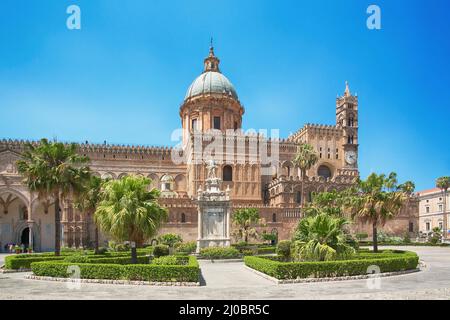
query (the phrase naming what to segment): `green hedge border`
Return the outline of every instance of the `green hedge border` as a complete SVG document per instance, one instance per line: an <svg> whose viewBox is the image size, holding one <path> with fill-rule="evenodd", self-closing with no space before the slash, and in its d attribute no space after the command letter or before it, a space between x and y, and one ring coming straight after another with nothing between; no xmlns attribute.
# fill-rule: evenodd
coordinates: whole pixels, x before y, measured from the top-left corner
<svg viewBox="0 0 450 320"><path fill-rule="evenodd" d="M116 280L143 281L156 282L199 282L200 270L197 260L194 256L188 256L188 265L166 265L136 264L130 265L95 263L67 263L59 261L35 262L31 264L31 268L35 276L39 276L61 278L69 278L71 274L68 271L68 267L76 265L80 268L80 279Z"/></svg>
<svg viewBox="0 0 450 320"><path fill-rule="evenodd" d="M12 255L5 257L5 269L10 270L30 269L33 262L56 261L62 261L66 258L72 256L77 256L79 255L88 257L90 263L102 263L123 264L127 264L131 263L131 252L107 252L106 254L96 255L92 252L88 252L84 254L81 252L72 252L70 253L63 253L59 256L55 256L54 253L30 254L24 254ZM138 251L138 263L148 263L149 257L145 257L146 251Z"/></svg>
<svg viewBox="0 0 450 320"><path fill-rule="evenodd" d="M376 254L372 253L367 255L378 255L372 258L366 257L360 257L356 259L318 262L283 262L277 261L272 257L264 257L248 256L244 258L245 265L251 268L266 274L280 280L286 280L302 278L315 278L338 277L362 275L366 275L369 266L375 265L380 268L381 273L403 271L417 269L419 258L416 253L407 251L397 252L395 253L384 253Z"/></svg>

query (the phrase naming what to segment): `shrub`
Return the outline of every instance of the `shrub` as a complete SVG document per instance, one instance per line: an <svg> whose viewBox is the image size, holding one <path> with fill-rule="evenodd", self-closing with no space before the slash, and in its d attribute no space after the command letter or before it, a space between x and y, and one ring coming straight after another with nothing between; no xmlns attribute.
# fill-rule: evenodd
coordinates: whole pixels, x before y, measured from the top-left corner
<svg viewBox="0 0 450 320"><path fill-rule="evenodd" d="M206 248L202 248L200 251L200 257L202 258L214 260L212 259L229 259L238 258L241 256L239 251L235 248L231 247L210 247Z"/></svg>
<svg viewBox="0 0 450 320"><path fill-rule="evenodd" d="M70 255L66 257L65 256L64 262L71 263L88 263L89 261L89 259L87 255L76 254L74 255Z"/></svg>
<svg viewBox="0 0 450 320"><path fill-rule="evenodd" d="M156 258L152 260L152 264L159 265L183 265L187 263L187 260L183 259L186 257L180 256L164 256L162 257Z"/></svg>
<svg viewBox="0 0 450 320"><path fill-rule="evenodd" d="M408 244L412 243L411 242L411 238L409 232L405 232L403 238L403 243Z"/></svg>
<svg viewBox="0 0 450 320"><path fill-rule="evenodd" d="M196 241L193 241L189 242L182 243L184 242L182 242L175 244L175 251L178 255L178 253L182 253L188 255L195 252L197 247L197 245Z"/></svg>
<svg viewBox="0 0 450 320"><path fill-rule="evenodd" d="M159 257L164 256L168 256L169 254L169 246L162 244L158 244L160 245L156 245L153 250L153 255L158 258Z"/></svg>
<svg viewBox="0 0 450 320"><path fill-rule="evenodd" d="M366 233L358 233L355 235L356 239L360 241L368 238L368 234Z"/></svg>
<svg viewBox="0 0 450 320"><path fill-rule="evenodd" d="M269 275L278 279L285 279L333 277L361 275L367 274L369 266L375 265L379 267L382 273L398 271L409 270L417 268L419 258L414 252L407 252L395 253L393 252L386 255L372 254L368 257L364 258L349 260L311 262L281 262L276 260L276 258L248 256L244 258L245 264L249 267Z"/></svg>
<svg viewBox="0 0 450 320"><path fill-rule="evenodd" d="M48 261L53 261L64 260L66 256L62 255L63 256L54 256L54 254L29 254L27 255L13 255L5 257L5 268L9 270L30 269L31 267L31 263L35 262Z"/></svg>
<svg viewBox="0 0 450 320"><path fill-rule="evenodd" d="M98 250L98 254L101 255L102 255L108 252L108 249L105 247L100 247Z"/></svg>
<svg viewBox="0 0 450 320"><path fill-rule="evenodd" d="M289 240L283 240L278 243L276 251L277 255L281 256L286 260L290 258L291 254L291 241Z"/></svg>
<svg viewBox="0 0 450 320"><path fill-rule="evenodd" d="M198 263L194 256L185 257L187 265L157 265L151 264L145 265L141 264L133 265L104 264L92 263L83 263L77 264L80 269L80 279L101 279L124 280L167 282L198 282L200 271ZM62 262L49 262L36 262L31 265L33 273L37 276L42 276L66 278L70 276L68 272L68 267L74 264Z"/></svg>
<svg viewBox="0 0 450 320"><path fill-rule="evenodd" d="M182 238L180 235L171 233L169 233L159 236L157 240L158 240L159 244L163 244L168 246L170 247L174 247L175 244L182 242Z"/></svg>

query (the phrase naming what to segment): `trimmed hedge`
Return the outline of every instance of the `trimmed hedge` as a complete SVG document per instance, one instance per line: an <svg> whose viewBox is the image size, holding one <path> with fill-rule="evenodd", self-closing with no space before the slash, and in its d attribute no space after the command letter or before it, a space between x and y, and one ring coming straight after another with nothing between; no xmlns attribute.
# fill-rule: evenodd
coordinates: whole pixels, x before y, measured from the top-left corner
<svg viewBox="0 0 450 320"><path fill-rule="evenodd" d="M188 256L174 255L170 255L172 256L164 256L157 258L152 259L152 264L157 265L187 265L189 262Z"/></svg>
<svg viewBox="0 0 450 320"><path fill-rule="evenodd" d="M207 248L202 248L200 251L200 258L209 259L213 260L214 259L228 259L239 258L241 257L241 253L236 248L232 247L209 247Z"/></svg>
<svg viewBox="0 0 450 320"><path fill-rule="evenodd" d="M74 251L69 253L61 253L61 256L55 256L54 253L30 254L26 254L10 255L5 258L5 268L9 270L30 269L33 262L54 261L60 261L65 260L71 263L81 263L85 262L94 263L108 263L127 264L131 263L131 252L108 252L104 254L95 255L87 251L84 255L82 251ZM149 258L144 255L149 251L138 250L138 263L149 263Z"/></svg>
<svg viewBox="0 0 450 320"><path fill-rule="evenodd" d="M450 245L449 243L439 243L435 244L428 242L401 242L397 243L391 242L378 242L378 246L417 246L444 247L449 247ZM373 242L371 241L359 241L359 245L362 246L373 246Z"/></svg>
<svg viewBox="0 0 450 320"><path fill-rule="evenodd" d="M375 265L379 267L382 273L416 269L420 258L414 252L402 252L400 253L378 254L370 254L371 257L361 257L358 259L315 262L285 262L277 261L272 257L262 257L248 256L244 258L246 266L254 269L281 280L303 278L313 278L336 277L360 275L367 274L368 267Z"/></svg>
<svg viewBox="0 0 450 320"><path fill-rule="evenodd" d="M60 261L64 260L67 256L62 256L40 255L28 255L28 257L19 257L22 255L12 255L5 258L5 268L9 270L30 269L33 262L52 261Z"/></svg>
<svg viewBox="0 0 450 320"><path fill-rule="evenodd" d="M57 261L38 262L32 263L31 268L35 276L41 276L67 278L71 275L68 271L69 266L77 265L80 269L80 279L97 279L120 280L150 281L161 282L199 282L200 269L197 261L194 256L185 257L189 262L185 265L165 265L143 264L124 265L114 264L88 263L80 263L76 264Z"/></svg>

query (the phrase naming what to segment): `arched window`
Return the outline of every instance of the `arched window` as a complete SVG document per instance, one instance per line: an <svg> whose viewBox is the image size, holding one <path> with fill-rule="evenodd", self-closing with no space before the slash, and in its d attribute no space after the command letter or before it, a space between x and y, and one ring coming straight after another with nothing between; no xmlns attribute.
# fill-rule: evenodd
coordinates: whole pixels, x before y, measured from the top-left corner
<svg viewBox="0 0 450 320"><path fill-rule="evenodd" d="M185 213L182 213L181 216L181 223L186 223L186 217Z"/></svg>
<svg viewBox="0 0 450 320"><path fill-rule="evenodd" d="M223 181L233 181L232 178L232 167L228 165L227 165L223 167Z"/></svg>
<svg viewBox="0 0 450 320"><path fill-rule="evenodd" d="M332 174L331 175L331 170L326 166L325 165L321 165L318 169L318 176L323 177L326 179L331 178Z"/></svg>
<svg viewBox="0 0 450 320"><path fill-rule="evenodd" d="M275 223L277 222L277 217L276 213L273 213L272 218L272 222Z"/></svg>
<svg viewBox="0 0 450 320"><path fill-rule="evenodd" d="M301 203L301 193L302 192L298 191L296 193L296 203L299 204Z"/></svg>

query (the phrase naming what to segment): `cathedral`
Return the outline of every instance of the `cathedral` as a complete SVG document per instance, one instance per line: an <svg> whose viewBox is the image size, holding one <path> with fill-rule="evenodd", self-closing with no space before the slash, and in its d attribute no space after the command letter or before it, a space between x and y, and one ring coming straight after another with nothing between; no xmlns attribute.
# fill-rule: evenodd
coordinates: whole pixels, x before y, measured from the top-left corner
<svg viewBox="0 0 450 320"><path fill-rule="evenodd" d="M137 175L151 178L152 186L161 190L161 204L168 209L169 219L159 233L175 233L181 235L185 241L197 241L198 205L196 199L204 186L207 175L206 160L212 156L217 163L217 176L222 180L222 188L228 191L232 210L245 207L257 208L266 223L263 229L277 235L279 239L288 239L297 223L302 217L301 203L309 201L314 192L345 189L353 184L359 176L358 165L358 109L358 97L352 94L347 83L343 95L337 98L335 107L336 123L332 125L308 124L287 138L276 138L250 133L244 133L242 126L245 110L233 85L221 71L219 59L211 46L209 54L204 60L204 71L192 82L179 109L182 131L180 147L159 147L127 146L87 143L78 145L78 152L90 159L90 168L95 175L104 178L116 179L128 175ZM54 207L51 200L40 200L26 188L17 172L16 163L20 158L25 146L25 141L9 140L0 140L0 238L1 248L8 243L32 245L35 251L48 251L54 248ZM61 209L63 247L89 247L94 239L94 227L92 218L75 209L68 198ZM293 162L298 145L306 142L314 147L319 159L302 180L300 170ZM386 227L393 233L416 232L417 220L413 211L404 209L396 220L388 223ZM357 232L371 232L366 226L353 226ZM108 235L101 235L101 247L108 239Z"/></svg>

